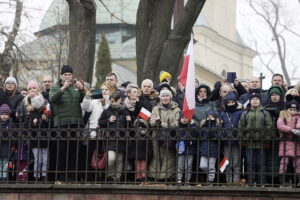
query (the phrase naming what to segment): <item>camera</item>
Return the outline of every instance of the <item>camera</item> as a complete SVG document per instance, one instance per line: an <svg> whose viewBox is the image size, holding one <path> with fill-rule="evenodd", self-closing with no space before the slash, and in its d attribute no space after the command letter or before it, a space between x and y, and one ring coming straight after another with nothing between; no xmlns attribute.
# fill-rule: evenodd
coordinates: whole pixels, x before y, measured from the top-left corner
<svg viewBox="0 0 300 200"><path fill-rule="evenodd" d="M102 99L103 97L102 90L100 89L96 89L92 91L92 98L95 99Z"/></svg>

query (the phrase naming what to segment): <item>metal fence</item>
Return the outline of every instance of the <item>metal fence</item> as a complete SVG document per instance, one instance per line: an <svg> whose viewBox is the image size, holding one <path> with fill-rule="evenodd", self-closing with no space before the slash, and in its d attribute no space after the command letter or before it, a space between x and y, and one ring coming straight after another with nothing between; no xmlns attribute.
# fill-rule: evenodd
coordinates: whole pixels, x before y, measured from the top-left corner
<svg viewBox="0 0 300 200"><path fill-rule="evenodd" d="M298 137L290 134L281 134L275 129L234 129L212 128L184 128L167 129L157 128L99 129L66 128L62 129L0 129L0 182L8 184L15 183L54 183L58 184L65 183L77 183L84 184L88 183L107 184L157 184L203 186L217 186L221 185L277 187L298 187L300 175L300 141Z"/></svg>

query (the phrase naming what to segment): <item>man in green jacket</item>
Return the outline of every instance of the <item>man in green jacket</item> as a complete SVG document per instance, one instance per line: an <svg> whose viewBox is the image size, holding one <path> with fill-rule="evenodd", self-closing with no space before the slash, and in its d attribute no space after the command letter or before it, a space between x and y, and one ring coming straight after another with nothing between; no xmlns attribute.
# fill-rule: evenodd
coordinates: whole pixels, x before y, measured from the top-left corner
<svg viewBox="0 0 300 200"><path fill-rule="evenodd" d="M257 93L253 93L250 98L250 103L251 107L246 111L244 111L239 121L238 128L241 129L241 140L246 146L245 150L246 166L248 177L247 183L251 185L255 183L256 171L256 167L258 167L259 171L258 179L256 183L263 185L267 183L266 176L266 152L264 149L264 144L268 143L272 136L272 132L267 129L271 129L272 125L272 120L270 115L261 105L261 96Z"/></svg>
<svg viewBox="0 0 300 200"><path fill-rule="evenodd" d="M73 80L73 71L72 67L66 65L62 67L61 72L60 80L50 90L50 100L53 106L54 110L54 127L61 128L65 130L60 133L62 137L66 137L66 129L82 127L83 123L81 107L81 103L85 95L83 89L83 85L80 81ZM74 171L76 168L76 159L81 160L76 157L77 153L77 140L60 140L58 147L59 147L58 152L58 171ZM58 177L60 181L67 181L66 173L60 173ZM69 180L74 181L75 179L75 173L68 173ZM73 137L77 134L74 131L69 134ZM66 162L68 159L68 165ZM68 166L68 170L66 167Z"/></svg>

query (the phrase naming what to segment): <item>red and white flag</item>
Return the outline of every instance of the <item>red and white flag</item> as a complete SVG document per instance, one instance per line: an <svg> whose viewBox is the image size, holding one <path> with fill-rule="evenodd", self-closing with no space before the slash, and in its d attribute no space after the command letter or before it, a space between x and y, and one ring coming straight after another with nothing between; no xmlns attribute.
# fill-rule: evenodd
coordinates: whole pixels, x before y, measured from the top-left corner
<svg viewBox="0 0 300 200"><path fill-rule="evenodd" d="M183 116L189 120L191 120L193 116L195 107L195 66L194 57L193 40L193 36L191 36L191 40L190 40L186 54L184 57L184 61L181 72L180 77L180 82L184 85L185 89L185 94L183 108Z"/></svg>
<svg viewBox="0 0 300 200"><path fill-rule="evenodd" d="M138 116L145 120L148 120L150 118L151 114L152 113L143 107L142 108L139 113Z"/></svg>
<svg viewBox="0 0 300 200"><path fill-rule="evenodd" d="M229 161L227 157L224 157L220 163L219 167L221 172L223 173L229 163Z"/></svg>

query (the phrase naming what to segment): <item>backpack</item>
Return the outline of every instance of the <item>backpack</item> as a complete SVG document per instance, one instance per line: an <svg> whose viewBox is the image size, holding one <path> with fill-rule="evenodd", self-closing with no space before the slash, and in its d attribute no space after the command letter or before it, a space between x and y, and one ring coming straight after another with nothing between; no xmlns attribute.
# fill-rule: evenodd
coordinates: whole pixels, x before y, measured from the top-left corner
<svg viewBox="0 0 300 200"><path fill-rule="evenodd" d="M266 115L267 115L265 110L261 110L261 111L263 115L264 122L264 126L266 126ZM247 119L246 121L247 117L247 116L249 112L249 110L247 110L245 115L244 113L242 114L246 116L245 117L244 120L244 124L247 124Z"/></svg>

